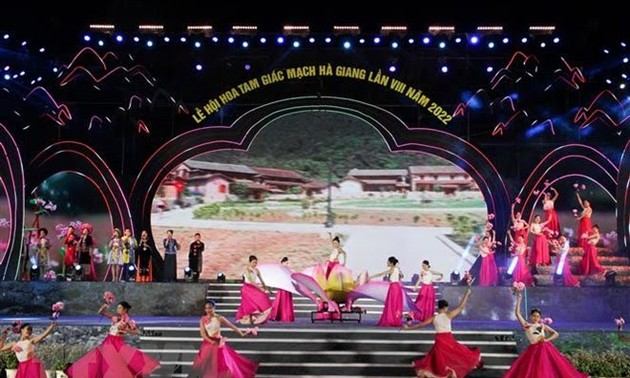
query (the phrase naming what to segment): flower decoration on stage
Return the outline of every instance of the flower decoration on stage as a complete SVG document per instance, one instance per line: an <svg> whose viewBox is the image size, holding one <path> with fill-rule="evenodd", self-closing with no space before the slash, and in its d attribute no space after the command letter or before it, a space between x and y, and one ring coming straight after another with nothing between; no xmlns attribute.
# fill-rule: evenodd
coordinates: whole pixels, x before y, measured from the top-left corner
<svg viewBox="0 0 630 378"><path fill-rule="evenodd" d="M516 197L515 199L515 203L518 204L522 203L521 202L521 201L520 197Z"/></svg>
<svg viewBox="0 0 630 378"><path fill-rule="evenodd" d="M534 190L533 192L534 196L535 194L536 196L540 194L540 191L538 190Z"/></svg>
<svg viewBox="0 0 630 378"><path fill-rule="evenodd" d="M578 183L574 183L573 186L576 191L579 191L579 185Z"/></svg>
<svg viewBox="0 0 630 378"><path fill-rule="evenodd" d="M584 184L583 183L580 187L581 190L584 191L586 190L586 185Z"/></svg>
<svg viewBox="0 0 630 378"><path fill-rule="evenodd" d="M622 329L625 323L625 320L621 317L617 318L615 318L615 323L619 331Z"/></svg>
<svg viewBox="0 0 630 378"><path fill-rule="evenodd" d="M486 225L486 230L489 231L493 229L493 224L491 222L487 222Z"/></svg>
<svg viewBox="0 0 630 378"><path fill-rule="evenodd" d="M103 295L103 299L106 304L110 305L115 301L115 297L113 293L109 291L105 291Z"/></svg>
<svg viewBox="0 0 630 378"><path fill-rule="evenodd" d="M495 217L496 216L492 213L490 213L487 215L487 219L490 221L492 221Z"/></svg>
<svg viewBox="0 0 630 378"><path fill-rule="evenodd" d="M20 329L23 323L22 321L16 321L12 323L11 328L12 332L18 334L21 332L21 329Z"/></svg>
<svg viewBox="0 0 630 378"><path fill-rule="evenodd" d="M49 270L44 274L43 279L43 280L48 281L56 281L57 277L57 275L54 270Z"/></svg>
<svg viewBox="0 0 630 378"><path fill-rule="evenodd" d="M616 251L618 244L618 236L616 232L615 231L611 231L611 232L605 234L602 239L602 244L603 242L604 247L610 248L614 251Z"/></svg>
<svg viewBox="0 0 630 378"><path fill-rule="evenodd" d="M576 209L572 209L573 216L576 217L578 216L578 210Z"/></svg>
<svg viewBox="0 0 630 378"><path fill-rule="evenodd" d="M94 248L92 256L93 257L92 262L93 260L94 264L99 264L103 263L104 259L104 257L103 253L100 252L98 248Z"/></svg>
<svg viewBox="0 0 630 378"><path fill-rule="evenodd" d="M50 201L47 201L39 197L36 197L29 200L29 203L35 207L35 215L38 216L45 214L49 214L57 210L57 205L56 205Z"/></svg>
<svg viewBox="0 0 630 378"><path fill-rule="evenodd" d="M547 187L550 185L550 181L549 180L545 180L544 182L544 186Z"/></svg>
<svg viewBox="0 0 630 378"><path fill-rule="evenodd" d="M63 310L65 306L63 302L60 301L55 303L52 306L52 312L51 319L53 320L57 320L59 316L61 311Z"/></svg>
<svg viewBox="0 0 630 378"><path fill-rule="evenodd" d="M129 329L134 330L138 328L136 322L133 320L129 320L126 324Z"/></svg>
<svg viewBox="0 0 630 378"><path fill-rule="evenodd" d="M9 228L10 226L10 221L4 218L0 218L0 228Z"/></svg>
<svg viewBox="0 0 630 378"><path fill-rule="evenodd" d="M249 334L254 335L252 336L257 336L259 331L259 328L257 327L253 327L255 328L247 328L245 332L244 333L245 336Z"/></svg>
<svg viewBox="0 0 630 378"><path fill-rule="evenodd" d="M512 286L512 290L514 294L523 292L526 286L523 282L514 282Z"/></svg>
<svg viewBox="0 0 630 378"><path fill-rule="evenodd" d="M553 319L549 317L545 317L540 320L540 323L544 325L549 325L553 323Z"/></svg>

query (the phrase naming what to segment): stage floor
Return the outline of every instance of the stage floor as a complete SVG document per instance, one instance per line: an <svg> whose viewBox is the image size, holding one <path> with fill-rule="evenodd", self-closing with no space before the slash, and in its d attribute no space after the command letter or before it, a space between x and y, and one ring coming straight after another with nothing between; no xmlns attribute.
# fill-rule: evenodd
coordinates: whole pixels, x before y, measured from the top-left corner
<svg viewBox="0 0 630 378"><path fill-rule="evenodd" d="M304 328L357 329L385 329L376 325L378 319L363 319L361 323L349 321L343 322L318 321L312 324L309 318L296 318L296 322L288 323L268 322L258 327L263 328L281 328L285 329L296 328ZM167 317L135 316L131 315L140 327L198 327L200 317ZM453 331L464 330L494 330L517 331L521 329L517 322L497 321L463 321L453 320ZM554 320L552 326L556 331L587 332L599 331L615 333L616 329L613 321L605 323L599 322L563 322ZM108 319L101 316L62 316L58 320L58 325L79 326L104 326L109 325ZM18 320L35 324L46 324L50 322L49 317L37 316L1 316L0 325L7 325ZM428 326L423 329L432 330L433 326ZM239 326L245 328L250 326L236 324Z"/></svg>

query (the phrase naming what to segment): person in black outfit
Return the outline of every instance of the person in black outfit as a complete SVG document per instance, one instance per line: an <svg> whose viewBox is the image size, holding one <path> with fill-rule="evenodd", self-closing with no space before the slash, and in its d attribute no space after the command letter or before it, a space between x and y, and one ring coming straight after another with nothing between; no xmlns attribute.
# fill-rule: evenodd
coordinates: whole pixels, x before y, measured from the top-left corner
<svg viewBox="0 0 630 378"><path fill-rule="evenodd" d="M202 253L205 247L204 243L200 240L201 236L199 232L194 235L194 241L190 245L188 259L189 257L189 267L192 272L192 277L194 282L198 282L200 275L202 271Z"/></svg>

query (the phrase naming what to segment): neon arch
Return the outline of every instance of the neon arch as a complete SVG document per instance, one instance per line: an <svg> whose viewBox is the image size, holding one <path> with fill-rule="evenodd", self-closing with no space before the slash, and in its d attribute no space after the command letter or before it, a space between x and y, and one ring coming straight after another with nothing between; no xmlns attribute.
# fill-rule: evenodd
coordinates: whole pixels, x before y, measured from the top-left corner
<svg viewBox="0 0 630 378"><path fill-rule="evenodd" d="M260 131L273 120L296 113L321 111L342 113L362 120L377 130L392 153L403 152L423 152L440 157L460 167L468 173L478 185L486 202L488 213L495 214L495 222L497 234L505 235L510 203L508 193L499 173L489 159L476 147L464 140L445 131L427 128L410 128L397 116L379 107L352 99L333 97L313 97L309 96L282 100L263 105L247 112L240 117L230 126L211 126L198 128L181 134L161 146L145 163L132 187L131 197L132 211L139 216L137 226L150 231L150 218L152 201L160 184L168 173L184 161L200 154L225 150L237 150L246 151Z"/></svg>
<svg viewBox="0 0 630 378"><path fill-rule="evenodd" d="M3 189L7 195L8 209L9 211L8 218L10 222L6 253L0 259L0 280L9 280L18 278L19 271L18 267L19 263L20 253L23 247L22 230L24 222L24 211L25 196L24 183L25 181L21 155L16 142L9 131L4 125L0 124L0 152L5 158L0 160L0 172Z"/></svg>

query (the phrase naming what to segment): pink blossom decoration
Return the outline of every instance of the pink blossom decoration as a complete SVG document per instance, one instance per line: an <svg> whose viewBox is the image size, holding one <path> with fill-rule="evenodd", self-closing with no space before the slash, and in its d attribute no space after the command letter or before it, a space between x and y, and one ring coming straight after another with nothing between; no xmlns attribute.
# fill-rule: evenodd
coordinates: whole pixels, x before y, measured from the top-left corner
<svg viewBox="0 0 630 378"><path fill-rule="evenodd" d="M584 191L585 189L586 191L586 185L584 184L582 184L580 188L580 189Z"/></svg>
<svg viewBox="0 0 630 378"><path fill-rule="evenodd" d="M545 186L549 186L550 185L550 181L549 180L545 180L544 183Z"/></svg>
<svg viewBox="0 0 630 378"><path fill-rule="evenodd" d="M259 331L259 328L257 327L253 327L255 328L250 328L246 329L245 334L245 335L252 334L253 336L257 336Z"/></svg>
<svg viewBox="0 0 630 378"><path fill-rule="evenodd" d="M4 218L0 218L0 228L9 228L10 226L10 221Z"/></svg>
<svg viewBox="0 0 630 378"><path fill-rule="evenodd" d="M625 320L621 317L617 318L615 318L615 322L618 328L619 329L623 328L624 323L625 325Z"/></svg>
<svg viewBox="0 0 630 378"><path fill-rule="evenodd" d="M518 204L522 203L521 202L521 201L520 197L516 197L518 198L515 198L515 202Z"/></svg>
<svg viewBox="0 0 630 378"><path fill-rule="evenodd" d="M540 191L538 190L534 190L533 193L535 195L539 195L540 193Z"/></svg>
<svg viewBox="0 0 630 378"><path fill-rule="evenodd" d="M578 183L574 183L573 185L574 189L578 190L577 189L579 188L579 184Z"/></svg>
<svg viewBox="0 0 630 378"><path fill-rule="evenodd" d="M514 282L513 285L513 290L517 292L521 292L525 289L526 285L522 282Z"/></svg>
<svg viewBox="0 0 630 378"><path fill-rule="evenodd" d="M553 319L549 317L546 317L541 319L541 323L545 325L549 325L553 323Z"/></svg>
<svg viewBox="0 0 630 378"><path fill-rule="evenodd" d="M115 297L113 293L109 291L105 291L103 295L103 299L107 305L111 304L115 301Z"/></svg>
<svg viewBox="0 0 630 378"><path fill-rule="evenodd" d="M129 320L127 324L130 330L131 329L133 330L137 329L137 325L135 321L133 320Z"/></svg>
<svg viewBox="0 0 630 378"><path fill-rule="evenodd" d="M488 214L487 218L489 219L487 220L492 220L496 217L495 216L493 213L489 213L491 214Z"/></svg>

